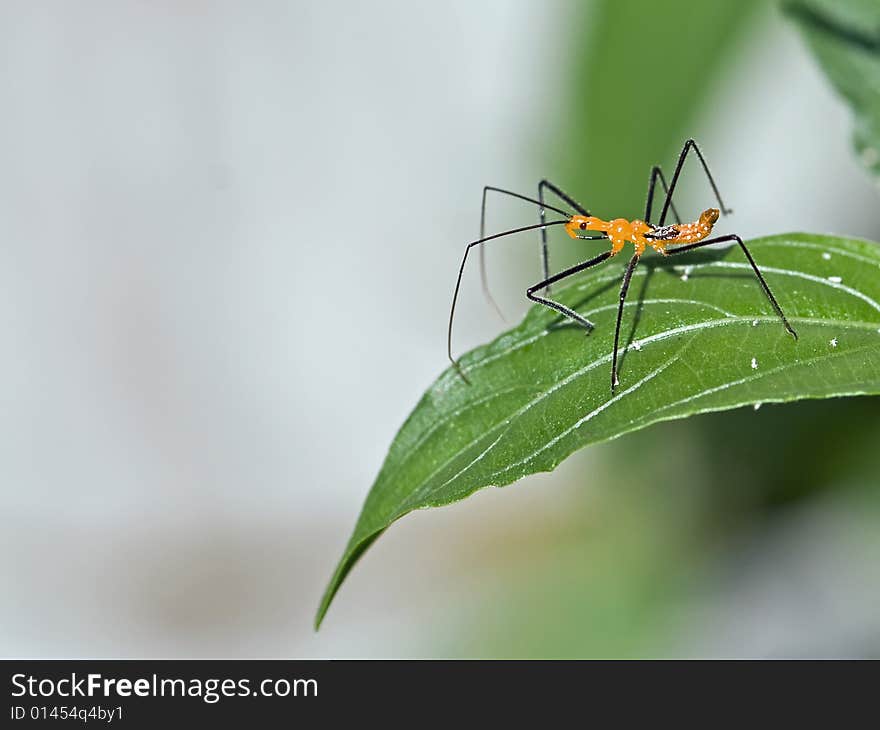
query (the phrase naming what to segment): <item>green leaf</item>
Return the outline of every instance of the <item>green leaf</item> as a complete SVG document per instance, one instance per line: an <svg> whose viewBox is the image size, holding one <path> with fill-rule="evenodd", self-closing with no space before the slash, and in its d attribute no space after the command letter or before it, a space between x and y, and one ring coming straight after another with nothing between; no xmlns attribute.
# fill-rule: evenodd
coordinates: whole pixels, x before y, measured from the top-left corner
<svg viewBox="0 0 880 730"><path fill-rule="evenodd" d="M414 509L451 504L486 486L504 486L532 473L551 470L575 450L592 443L611 439L660 421L766 402L880 393L880 249L872 242L804 234L788 234L756 240L748 245L799 336L797 342L785 332L738 247L693 253L673 258L646 256L634 273L621 336L620 388L610 393L610 363L619 286L626 256L580 275L565 289L554 289L554 297L588 316L597 326L590 335L542 306L531 307L522 324L460 358L470 386L450 367L431 386L397 434L318 610L318 626L344 577L370 544L393 522Z"/></svg>
<svg viewBox="0 0 880 730"><path fill-rule="evenodd" d="M852 106L856 120L854 142L863 164L876 175L880 173L880 4L874 0L788 0L783 6L788 15L796 21L816 57L835 88Z"/></svg>

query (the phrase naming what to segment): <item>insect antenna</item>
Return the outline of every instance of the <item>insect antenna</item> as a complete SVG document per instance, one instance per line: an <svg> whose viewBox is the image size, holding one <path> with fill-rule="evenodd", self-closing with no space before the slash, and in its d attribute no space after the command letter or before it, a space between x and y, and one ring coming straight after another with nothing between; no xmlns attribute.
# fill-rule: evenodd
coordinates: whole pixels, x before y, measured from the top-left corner
<svg viewBox="0 0 880 730"><path fill-rule="evenodd" d="M482 197L480 227L480 239L485 238L485 227L487 192L495 192L540 206L542 210L547 209L570 218L574 214L530 197L511 191L493 186L484 186ZM484 295L502 320L506 320L499 306L491 293L489 288L485 255L485 250L481 248L479 254L479 261L481 284Z"/></svg>
<svg viewBox="0 0 880 730"><path fill-rule="evenodd" d="M456 369L465 381L469 383L459 363L452 355L452 336L454 316L464 270L469 253L473 247L480 245L492 240L523 232L555 225L560 225L568 223L568 219L541 223L513 229L481 238L468 244L465 249L459 270L452 301L449 318L447 340L447 353L449 361Z"/></svg>

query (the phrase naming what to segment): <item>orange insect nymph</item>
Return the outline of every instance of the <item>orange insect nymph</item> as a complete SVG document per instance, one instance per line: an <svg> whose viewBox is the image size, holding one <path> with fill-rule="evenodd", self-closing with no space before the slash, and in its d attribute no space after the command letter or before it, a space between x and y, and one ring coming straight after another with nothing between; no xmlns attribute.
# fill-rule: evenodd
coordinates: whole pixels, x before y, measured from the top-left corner
<svg viewBox="0 0 880 730"><path fill-rule="evenodd" d="M654 165L650 175L644 220L620 218L606 220L594 216L582 205L556 185L545 179L538 183L538 199L492 186L484 186L481 216L480 238L467 244L459 269L451 305L447 333L447 354L450 361L467 382L463 370L452 354L452 327L456 303L468 254L473 247L480 246L482 280L485 293L490 300L482 255L482 245L491 240L527 231L540 230L542 279L525 290L529 300L551 309L589 331L595 326L589 318L566 302L551 298L551 286L607 261L622 251L626 243L632 243L635 250L624 271L618 301L611 362L611 391L618 387L618 360L621 326L625 302L634 271L646 249L650 247L663 256L673 256L718 243L735 242L742 251L769 302L789 334L796 340L798 335L789 322L747 247L738 234L729 234L710 237L720 215L733 212L725 206L705 159L694 140L690 139L685 142L668 185L660 167ZM673 201L676 186L689 151L697 156L718 203L718 208L705 209L694 222L682 223ZM537 225L525 226L486 236L484 231L486 196L487 191L494 191L539 206L540 221ZM586 241L605 241L611 243L609 248L553 275L549 265L547 228L562 225L571 238ZM656 224L651 222L656 182L662 183L665 196ZM555 195L568 209L546 202L546 192ZM559 214L562 219L546 220L547 212ZM677 223L665 224L669 212Z"/></svg>

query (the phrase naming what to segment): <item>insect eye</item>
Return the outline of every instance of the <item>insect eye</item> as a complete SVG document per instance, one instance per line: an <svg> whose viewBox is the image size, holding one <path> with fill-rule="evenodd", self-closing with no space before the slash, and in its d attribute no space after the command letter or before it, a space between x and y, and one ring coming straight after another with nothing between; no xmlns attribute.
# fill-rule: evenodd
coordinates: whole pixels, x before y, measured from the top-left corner
<svg viewBox="0 0 880 730"><path fill-rule="evenodd" d="M587 226L586 222L581 222L579 226L581 230L585 230Z"/></svg>

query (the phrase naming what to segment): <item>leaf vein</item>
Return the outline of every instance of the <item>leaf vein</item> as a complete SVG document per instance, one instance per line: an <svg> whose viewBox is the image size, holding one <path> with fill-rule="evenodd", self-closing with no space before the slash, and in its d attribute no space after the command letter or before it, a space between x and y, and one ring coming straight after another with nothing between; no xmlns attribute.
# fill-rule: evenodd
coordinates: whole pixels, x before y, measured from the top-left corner
<svg viewBox="0 0 880 730"><path fill-rule="evenodd" d="M843 291L864 301L880 312L880 303L858 290L838 282L834 282L824 278L798 271L773 267L762 267L763 272L797 277L834 288ZM751 270L751 265L732 262L723 262L719 261L706 264L696 264L692 266L694 270L710 267L714 267Z"/></svg>

